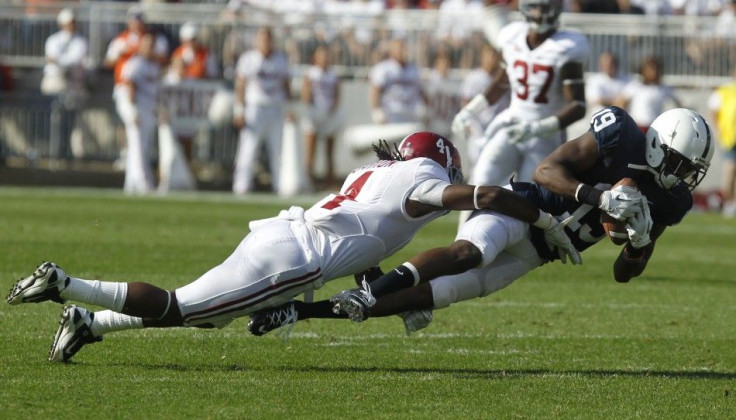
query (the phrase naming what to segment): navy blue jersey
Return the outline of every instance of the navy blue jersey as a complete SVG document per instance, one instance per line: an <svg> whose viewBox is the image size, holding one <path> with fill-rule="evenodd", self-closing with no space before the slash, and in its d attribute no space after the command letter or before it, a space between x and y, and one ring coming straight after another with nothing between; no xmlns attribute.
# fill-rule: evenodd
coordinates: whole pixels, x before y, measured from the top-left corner
<svg viewBox="0 0 736 420"><path fill-rule="evenodd" d="M599 150L599 160L593 167L586 171L574 174L576 178L589 185L607 189L625 177L632 178L649 201L652 220L656 224L671 226L680 222L692 206L692 195L685 185L677 185L668 192L657 185L652 174L643 170L630 168L629 164L646 165L646 138L626 111L617 107L608 107L599 111L592 117L590 130L593 134ZM597 208L557 195L538 185L526 183L512 183L512 190L536 203L541 209L556 216L576 215L574 221L566 227L567 234L578 251L583 251L606 236L601 223L601 211ZM547 259L556 259L557 255L550 252L547 247L541 229L532 227L532 240L541 257Z"/></svg>

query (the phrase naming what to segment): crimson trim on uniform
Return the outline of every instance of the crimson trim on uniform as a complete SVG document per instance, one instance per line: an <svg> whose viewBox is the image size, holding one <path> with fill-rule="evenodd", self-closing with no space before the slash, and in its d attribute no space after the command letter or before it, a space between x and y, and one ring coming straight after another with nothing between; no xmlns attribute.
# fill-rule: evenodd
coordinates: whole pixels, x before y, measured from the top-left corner
<svg viewBox="0 0 736 420"><path fill-rule="evenodd" d="M185 322L189 322L194 319L206 318L216 316L235 311L240 310L268 299L279 293L307 284L321 277L321 269L317 270L298 277L274 284L262 289L257 292L247 296L206 309L190 313L184 316ZM247 303L233 308L232 306L243 302ZM223 309L228 309L218 313L213 313ZM250 302L246 301L257 298L257 300Z"/></svg>

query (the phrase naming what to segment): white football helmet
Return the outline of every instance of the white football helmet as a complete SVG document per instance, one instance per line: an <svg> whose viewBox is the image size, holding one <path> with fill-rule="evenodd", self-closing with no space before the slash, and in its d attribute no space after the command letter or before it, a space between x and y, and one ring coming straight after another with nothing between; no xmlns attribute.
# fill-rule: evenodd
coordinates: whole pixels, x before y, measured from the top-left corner
<svg viewBox="0 0 736 420"><path fill-rule="evenodd" d="M691 110L680 108L676 108L665 112L656 118L649 128L646 135L646 161L655 177L657 184L663 188L668 190L681 182L692 191L703 179L709 167L714 151L714 143L710 127L701 115Z"/></svg>
<svg viewBox="0 0 736 420"><path fill-rule="evenodd" d="M520 0L519 5L519 11L530 25L531 30L537 33L545 33L551 30L556 29L559 25L559 17L563 9L562 0Z"/></svg>

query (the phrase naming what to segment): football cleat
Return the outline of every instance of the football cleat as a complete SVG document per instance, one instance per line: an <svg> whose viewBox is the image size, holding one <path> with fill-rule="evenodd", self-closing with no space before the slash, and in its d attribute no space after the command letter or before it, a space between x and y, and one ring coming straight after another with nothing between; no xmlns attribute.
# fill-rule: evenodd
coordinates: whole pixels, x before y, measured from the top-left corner
<svg viewBox="0 0 736 420"><path fill-rule="evenodd" d="M287 326L293 326L298 320L298 313L295 308L295 303L292 301L283 305L258 311L250 315L250 320L247 327L251 334L257 336L261 336L275 329Z"/></svg>
<svg viewBox="0 0 736 420"><path fill-rule="evenodd" d="M427 327L433 321L433 312L429 309L423 310L406 311L397 315L402 318L405 326L407 336L414 332L418 331Z"/></svg>
<svg viewBox="0 0 736 420"><path fill-rule="evenodd" d="M90 327L94 316L91 312L81 307L71 305L64 308L55 338L50 350L48 360L52 362L67 362L86 344L98 342L102 340L102 336L97 337L93 335Z"/></svg>
<svg viewBox="0 0 736 420"><path fill-rule="evenodd" d="M64 271L54 263L48 262L43 262L32 274L24 279L17 281L11 289L6 299L9 304L14 305L22 303L37 303L51 300L55 302L64 303L67 301L60 296L60 292L66 287L68 277Z"/></svg>
<svg viewBox="0 0 736 420"><path fill-rule="evenodd" d="M372 294L368 282L364 280L361 288L346 290L341 292L329 299L334 304L333 309L334 314L346 313L353 322L361 322L365 320L369 317L369 308L375 305L376 299Z"/></svg>

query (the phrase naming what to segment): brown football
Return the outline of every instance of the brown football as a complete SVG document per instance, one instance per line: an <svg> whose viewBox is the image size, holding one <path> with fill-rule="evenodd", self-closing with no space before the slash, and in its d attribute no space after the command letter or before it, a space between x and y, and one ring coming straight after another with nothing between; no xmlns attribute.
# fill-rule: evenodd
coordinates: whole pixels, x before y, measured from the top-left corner
<svg viewBox="0 0 736 420"><path fill-rule="evenodd" d="M604 212L601 212L601 223L608 238L616 245L624 245L628 240L628 235L626 229L625 222L616 219ZM630 178L623 178L611 188L612 189L621 185L637 188L636 182Z"/></svg>

